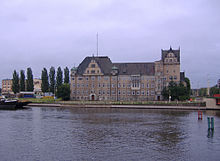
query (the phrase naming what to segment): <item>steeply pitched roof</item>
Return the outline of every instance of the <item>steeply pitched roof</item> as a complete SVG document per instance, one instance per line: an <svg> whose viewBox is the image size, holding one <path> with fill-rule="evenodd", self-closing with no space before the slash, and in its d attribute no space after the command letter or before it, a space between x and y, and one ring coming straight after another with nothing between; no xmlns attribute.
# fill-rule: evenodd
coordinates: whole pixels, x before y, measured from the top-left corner
<svg viewBox="0 0 220 161"><path fill-rule="evenodd" d="M100 57L87 57L82 61L77 69L77 74L82 75L85 71L89 64L92 60L96 60L95 61L99 66L101 70L102 73L106 75L111 74L112 63L110 59L106 56L102 56Z"/></svg>
<svg viewBox="0 0 220 161"><path fill-rule="evenodd" d="M174 53L175 57L177 57L177 61L180 62L180 49L176 50L173 50L170 46L170 49L168 50L162 50L162 56L161 54L162 58L161 58L164 62L165 57L167 57L167 54L170 53Z"/></svg>
<svg viewBox="0 0 220 161"><path fill-rule="evenodd" d="M91 61L94 60L99 66L101 70L104 75L110 75L113 68L116 67L117 70L118 68L118 74L121 75L146 75L153 76L155 73L155 64L153 63L112 63L109 57L105 56L101 56L103 57L86 57L80 64L77 69L77 74L82 75L84 74L86 69Z"/></svg>
<svg viewBox="0 0 220 161"><path fill-rule="evenodd" d="M119 72L119 75L146 75L153 76L155 73L155 64L153 63L113 63L113 65L114 65L118 68Z"/></svg>

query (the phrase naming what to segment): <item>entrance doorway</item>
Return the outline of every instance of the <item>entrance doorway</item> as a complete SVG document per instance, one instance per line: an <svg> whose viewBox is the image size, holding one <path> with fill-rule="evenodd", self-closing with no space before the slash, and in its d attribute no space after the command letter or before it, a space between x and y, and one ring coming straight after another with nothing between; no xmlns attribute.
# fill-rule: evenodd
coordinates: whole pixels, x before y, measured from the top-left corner
<svg viewBox="0 0 220 161"><path fill-rule="evenodd" d="M97 100L96 99L96 95L95 94L91 94L90 96L90 100L93 101Z"/></svg>
<svg viewBox="0 0 220 161"><path fill-rule="evenodd" d="M157 96L157 100L160 101L160 96Z"/></svg>

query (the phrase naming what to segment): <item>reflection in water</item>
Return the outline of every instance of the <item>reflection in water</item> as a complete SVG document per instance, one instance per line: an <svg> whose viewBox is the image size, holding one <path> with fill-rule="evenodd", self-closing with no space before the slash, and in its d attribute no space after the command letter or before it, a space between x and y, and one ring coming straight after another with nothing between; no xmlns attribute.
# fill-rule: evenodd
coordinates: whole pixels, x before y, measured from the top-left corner
<svg viewBox="0 0 220 161"><path fill-rule="evenodd" d="M189 111L161 110L116 109L88 108L76 108L72 109L56 108L33 108L29 110L13 111L0 111L0 121L5 123L0 126L0 152L1 160L217 160L220 156L219 150L220 128L219 126L220 120L217 116L215 120L215 136L213 131L207 131L207 124L206 120L202 120L198 121L197 112Z"/></svg>
<svg viewBox="0 0 220 161"><path fill-rule="evenodd" d="M208 129L207 132L208 133L207 136L209 138L213 138L214 134L214 130Z"/></svg>

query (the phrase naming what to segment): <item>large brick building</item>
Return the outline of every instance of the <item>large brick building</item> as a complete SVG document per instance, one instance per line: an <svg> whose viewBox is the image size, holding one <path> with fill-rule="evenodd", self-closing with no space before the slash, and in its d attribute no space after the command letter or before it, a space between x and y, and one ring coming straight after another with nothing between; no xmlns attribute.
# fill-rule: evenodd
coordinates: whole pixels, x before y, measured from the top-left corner
<svg viewBox="0 0 220 161"><path fill-rule="evenodd" d="M180 49L176 50L171 49L167 50L161 50L161 60L153 62L133 63L112 63L110 59L106 56L90 57L86 57L80 64L77 68L74 67L71 71L71 100L96 100L129 101L131 100L136 101L161 100L162 98L161 92L164 87L168 85L170 81L180 82L181 78L179 77L184 74L180 74Z"/></svg>

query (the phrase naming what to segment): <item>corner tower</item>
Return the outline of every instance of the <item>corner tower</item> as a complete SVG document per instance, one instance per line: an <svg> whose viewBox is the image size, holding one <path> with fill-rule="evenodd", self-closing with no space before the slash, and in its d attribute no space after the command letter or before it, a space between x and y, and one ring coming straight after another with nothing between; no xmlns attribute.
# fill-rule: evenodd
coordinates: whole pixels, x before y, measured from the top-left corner
<svg viewBox="0 0 220 161"><path fill-rule="evenodd" d="M162 55L163 68L164 78L166 85L167 86L171 80L172 81L177 82L177 83L180 82L180 48L177 50L173 50L170 46L170 49L168 50L162 50Z"/></svg>

